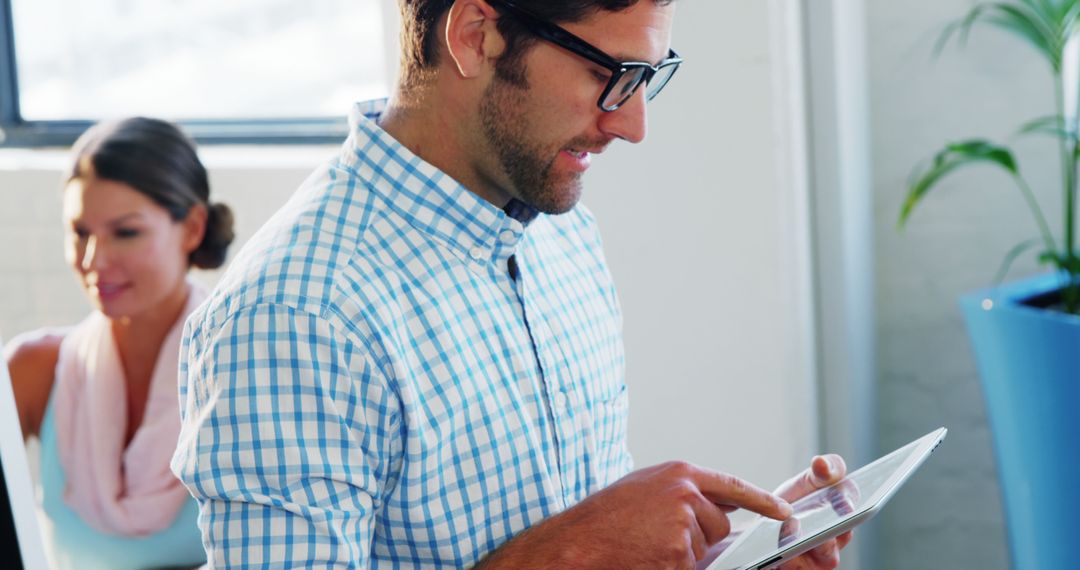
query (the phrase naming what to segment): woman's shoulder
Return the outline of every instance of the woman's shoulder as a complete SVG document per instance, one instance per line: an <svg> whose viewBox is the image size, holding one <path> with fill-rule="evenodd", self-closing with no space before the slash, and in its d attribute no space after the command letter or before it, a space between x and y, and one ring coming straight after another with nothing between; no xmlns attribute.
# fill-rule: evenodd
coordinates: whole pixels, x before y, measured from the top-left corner
<svg viewBox="0 0 1080 570"><path fill-rule="evenodd" d="M50 328L37 330L18 335L5 344L4 357L10 372L17 407L25 436L37 435L52 389L61 343L70 329L64 328Z"/></svg>
<svg viewBox="0 0 1080 570"><path fill-rule="evenodd" d="M5 344L4 351L4 356L10 368L16 364L35 367L50 364L54 367L59 353L61 343L71 328L43 328L17 335Z"/></svg>

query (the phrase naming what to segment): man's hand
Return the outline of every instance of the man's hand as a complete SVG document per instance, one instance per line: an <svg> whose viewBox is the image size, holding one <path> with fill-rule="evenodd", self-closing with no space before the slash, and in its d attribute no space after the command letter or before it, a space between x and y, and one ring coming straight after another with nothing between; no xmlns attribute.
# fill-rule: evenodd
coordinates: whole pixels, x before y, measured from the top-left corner
<svg viewBox="0 0 1080 570"><path fill-rule="evenodd" d="M838 483L846 474L846 465L842 458L836 454L814 457L809 469L784 483L777 490L775 494L791 503L817 490ZM797 558L782 565L783 570L830 570L839 566L839 551L849 543L853 533L849 531L822 544ZM832 506L839 511L852 506L841 502Z"/></svg>
<svg viewBox="0 0 1080 570"><path fill-rule="evenodd" d="M481 564L480 568L549 567L652 569L693 568L711 546L725 538L732 529L726 514L741 507L780 521L792 515L791 505L776 496L733 476L705 469L683 462L671 462L633 472L566 511L543 522L510 541Z"/></svg>

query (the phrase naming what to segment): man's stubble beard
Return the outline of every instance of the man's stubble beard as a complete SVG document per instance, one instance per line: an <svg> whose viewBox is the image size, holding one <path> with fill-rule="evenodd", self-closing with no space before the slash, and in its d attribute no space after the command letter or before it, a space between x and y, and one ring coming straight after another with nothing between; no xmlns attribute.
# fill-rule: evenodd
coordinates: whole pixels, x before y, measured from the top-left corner
<svg viewBox="0 0 1080 570"><path fill-rule="evenodd" d="M525 116L519 110L523 108L522 102L527 98L529 86L522 73L509 76L498 71L483 95L480 105L481 126L488 143L496 155L512 186L508 193L537 210L549 214L560 214L570 211L576 204L581 194L581 175L576 173L565 180L555 180L553 173L554 162L561 148L545 149L539 144L531 144L530 136L531 126Z"/></svg>

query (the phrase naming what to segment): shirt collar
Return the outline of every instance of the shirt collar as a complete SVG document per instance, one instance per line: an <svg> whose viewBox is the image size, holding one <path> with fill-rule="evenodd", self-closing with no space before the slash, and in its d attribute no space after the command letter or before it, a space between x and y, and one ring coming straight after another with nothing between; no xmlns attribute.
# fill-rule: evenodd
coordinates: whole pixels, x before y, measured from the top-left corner
<svg viewBox="0 0 1080 570"><path fill-rule="evenodd" d="M478 262L503 261L513 255L526 227L539 214L535 209L514 199L503 210L481 198L441 171L414 154L376 124L387 104L385 98L355 104L350 114L350 134L341 156L341 164L356 172L360 180L373 192L382 196L396 213L404 217L410 225L443 243L460 255Z"/></svg>
<svg viewBox="0 0 1080 570"><path fill-rule="evenodd" d="M526 227L539 214L538 210L513 197L502 210L512 218L517 220Z"/></svg>

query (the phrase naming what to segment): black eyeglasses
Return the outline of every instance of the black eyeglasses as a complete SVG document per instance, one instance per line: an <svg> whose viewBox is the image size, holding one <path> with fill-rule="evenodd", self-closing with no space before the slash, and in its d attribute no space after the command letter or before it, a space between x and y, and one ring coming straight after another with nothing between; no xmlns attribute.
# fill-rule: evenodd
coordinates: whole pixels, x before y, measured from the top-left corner
<svg viewBox="0 0 1080 570"><path fill-rule="evenodd" d="M598 107L605 112L614 111L631 98L642 84L646 84L646 98L651 101L665 86L683 61L674 50L669 50L668 57L656 65L645 62L621 62L563 28L531 14L508 0L488 0L489 4L510 14L537 36L607 69L611 72L611 76L597 102Z"/></svg>

